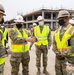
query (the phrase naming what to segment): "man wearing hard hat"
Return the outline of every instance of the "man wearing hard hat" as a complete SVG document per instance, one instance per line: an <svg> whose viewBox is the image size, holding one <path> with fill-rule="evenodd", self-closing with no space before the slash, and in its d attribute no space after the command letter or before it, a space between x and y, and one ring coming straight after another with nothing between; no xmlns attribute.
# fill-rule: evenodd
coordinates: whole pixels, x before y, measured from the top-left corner
<svg viewBox="0 0 74 75"><path fill-rule="evenodd" d="M70 13L66 10L61 10L60 12L59 10L58 17L58 22L60 26L59 29L56 30L54 34L53 43L53 51L54 51L56 55L56 59L55 66L56 75L67 75L66 72L65 68L66 70L66 62L71 63L73 61L74 63L73 59L74 61L74 27L70 24L69 23Z"/></svg>
<svg viewBox="0 0 74 75"><path fill-rule="evenodd" d="M11 67L12 65L11 75L18 75L20 63L22 63L22 69L23 67L22 71L22 75L29 75L29 60L30 62L29 50L27 41L30 42L35 42L33 41L35 40L30 37L28 37L28 31L23 28L24 22L23 17L21 15L17 15L14 21L16 26L17 27L12 28L9 32L9 34L11 41L11 46L12 52L10 61Z"/></svg>
<svg viewBox="0 0 74 75"><path fill-rule="evenodd" d="M41 73L40 69L41 65L41 55L43 55L43 65L44 69L43 67L43 72L45 75L49 75L49 74L46 68L47 68L47 59L48 49L50 48L51 44L51 32L49 26L44 25L44 18L42 16L38 16L37 20L39 24L40 25L35 26L33 31L33 35L36 39L37 37L37 42L34 43L36 48L36 62L37 70L38 70L36 75L40 75Z"/></svg>
<svg viewBox="0 0 74 75"><path fill-rule="evenodd" d="M35 23L33 23L33 27L37 26L37 24Z"/></svg>
<svg viewBox="0 0 74 75"><path fill-rule="evenodd" d="M7 51L5 49L5 43L4 38L6 38L5 35L7 34L4 35L2 30L1 27L4 21L3 20L3 16L5 16L5 10L3 6L3 5L0 4L0 75L4 75L4 71L5 59L7 58L5 58L7 55Z"/></svg>

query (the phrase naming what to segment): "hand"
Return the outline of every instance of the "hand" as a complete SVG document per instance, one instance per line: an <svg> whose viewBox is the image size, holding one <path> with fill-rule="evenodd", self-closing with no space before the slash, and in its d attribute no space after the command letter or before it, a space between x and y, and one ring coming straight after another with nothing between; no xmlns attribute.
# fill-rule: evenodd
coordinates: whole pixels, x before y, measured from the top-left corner
<svg viewBox="0 0 74 75"><path fill-rule="evenodd" d="M33 42L37 42L38 40L38 38L36 37L34 37L32 38L36 40Z"/></svg>
<svg viewBox="0 0 74 75"><path fill-rule="evenodd" d="M71 68L72 70L72 66L66 66L66 71L68 72Z"/></svg>
<svg viewBox="0 0 74 75"><path fill-rule="evenodd" d="M35 42L35 39L30 37L29 37L25 40L28 42Z"/></svg>

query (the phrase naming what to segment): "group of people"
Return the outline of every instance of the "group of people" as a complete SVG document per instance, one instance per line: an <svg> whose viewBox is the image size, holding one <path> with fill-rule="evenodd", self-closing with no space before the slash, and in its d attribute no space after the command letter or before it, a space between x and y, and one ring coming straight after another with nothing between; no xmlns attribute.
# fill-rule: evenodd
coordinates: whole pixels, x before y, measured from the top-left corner
<svg viewBox="0 0 74 75"><path fill-rule="evenodd" d="M48 71L47 70L47 64L48 56L47 58L48 50L49 50L51 45L52 45L51 36L51 31L50 27L44 24L44 18L42 16L38 16L37 21L38 21L38 25L37 26L34 22L33 27L31 30L31 34L27 31L29 30L24 29L24 25L25 21L24 21L22 16L21 15L17 15L15 19L14 20L15 24L14 27L9 30L8 30L3 26L4 20L3 16L7 15L5 13L5 11L3 5L0 4L0 75L4 75L4 67L6 58L8 55L8 51L5 49L7 49L6 44L8 41L8 36L9 36L11 40L10 39L11 45L11 54L10 63L12 68L11 73L11 75L18 75L20 63L22 63L22 75L29 75L29 60L30 62L29 50L31 50L32 45L34 44L36 49L36 61L37 71L36 75L40 75L41 73L41 69L40 71L41 65L41 55L42 53L43 61L43 73L46 75L50 75ZM58 24L61 26L56 30L55 30L53 38L53 49L52 49L56 55L55 66L56 75L74 75L74 66L73 68L74 64L74 27L69 23L70 13L66 10L63 10L59 11L57 19L58 19ZM30 43L32 44L29 49L28 45L28 42L32 42Z"/></svg>

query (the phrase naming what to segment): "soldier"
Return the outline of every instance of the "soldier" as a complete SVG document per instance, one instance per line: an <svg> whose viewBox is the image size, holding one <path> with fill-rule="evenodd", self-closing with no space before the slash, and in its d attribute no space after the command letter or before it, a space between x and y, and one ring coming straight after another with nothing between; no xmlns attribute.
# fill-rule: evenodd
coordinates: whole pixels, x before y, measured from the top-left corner
<svg viewBox="0 0 74 75"><path fill-rule="evenodd" d="M37 42L34 43L36 48L36 62L37 70L38 70L36 75L40 75L41 71L40 72L41 62L41 53L43 56L43 68L44 66L43 72L45 75L49 75L49 74L46 68L47 68L47 59L48 49L50 49L51 43L51 32L49 26L44 25L44 18L42 16L38 16L37 20L39 24L40 25L35 26L33 32L33 36L37 38Z"/></svg>
<svg viewBox="0 0 74 75"><path fill-rule="evenodd" d="M5 44L4 39L5 37L1 29L1 25L3 24L3 16L5 16L5 11L3 5L0 4L0 75L4 75L4 71L5 59L7 58L4 58L8 55L5 53L7 53L5 49ZM5 33L5 35L6 35L6 34Z"/></svg>
<svg viewBox="0 0 74 75"><path fill-rule="evenodd" d="M68 11L66 10L61 10L60 12L59 10L58 17L58 23L60 24L60 28L55 31L53 41L53 51L54 51L56 55L56 59L55 66L56 75L66 75L66 70L65 72L66 64L65 63L69 61L70 63L71 59L69 58L73 57L72 58L74 57L70 55L73 53L74 53L74 27L70 24L69 23L69 19L70 15Z"/></svg>
<svg viewBox="0 0 74 75"><path fill-rule="evenodd" d="M8 42L8 32L7 27L6 29L4 23L3 25L4 21L4 18L2 18L2 23L1 28L3 32L5 38L4 39L4 44L5 48L7 48L6 45Z"/></svg>
<svg viewBox="0 0 74 75"><path fill-rule="evenodd" d="M22 75L29 75L29 63L30 59L28 45L27 41L32 42L33 42L33 39L29 37L28 39L28 34L27 29L26 31L23 27L24 23L23 17L21 15L17 15L19 16L16 16L15 21L14 19L16 27L13 28L9 31L9 35L11 40L11 44L12 52L10 61L11 67L12 65L11 75L18 75L19 67L20 63L22 63L23 70L22 71Z"/></svg>

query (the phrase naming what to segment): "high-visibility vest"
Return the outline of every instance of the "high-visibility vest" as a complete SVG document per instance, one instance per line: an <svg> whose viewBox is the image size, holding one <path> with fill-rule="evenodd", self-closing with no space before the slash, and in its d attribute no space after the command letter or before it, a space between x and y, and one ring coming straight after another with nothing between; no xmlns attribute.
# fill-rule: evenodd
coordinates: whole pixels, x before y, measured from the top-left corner
<svg viewBox="0 0 74 75"><path fill-rule="evenodd" d="M4 33L3 31L4 36L4 40L6 40L6 36L8 32L8 31L5 27Z"/></svg>
<svg viewBox="0 0 74 75"><path fill-rule="evenodd" d="M71 24L70 27L67 29L62 38L62 40L60 40L60 30L62 28L59 28L59 30L55 31L55 34L54 34L56 45L58 50L61 54L67 50L69 50L67 49L71 47L69 46L68 45L68 41L74 33L74 28Z"/></svg>
<svg viewBox="0 0 74 75"><path fill-rule="evenodd" d="M50 31L49 26L44 25L42 32L41 34L40 29L40 27L38 26L34 27L34 36L37 37L38 41L33 44L40 46L42 44L43 45L47 45L48 43L48 35Z"/></svg>
<svg viewBox="0 0 74 75"><path fill-rule="evenodd" d="M3 31L4 38L2 40L3 45L5 42L5 40L8 40L6 38L8 31L5 27L4 33Z"/></svg>
<svg viewBox="0 0 74 75"><path fill-rule="evenodd" d="M28 43L18 43L20 44L14 43L12 40L11 44L12 52L25 52L29 50L28 45ZM22 38L28 38L28 35L24 29L23 30L23 37L22 35L18 29L17 28L13 28L13 30L14 30L18 33L17 37ZM13 35L12 34L12 36L13 36Z"/></svg>
<svg viewBox="0 0 74 75"><path fill-rule="evenodd" d="M0 65L4 63L6 59L5 56L4 58L0 58ZM2 44L4 47L4 40L3 42L4 36L2 40ZM3 34L2 30L0 30L1 33Z"/></svg>

